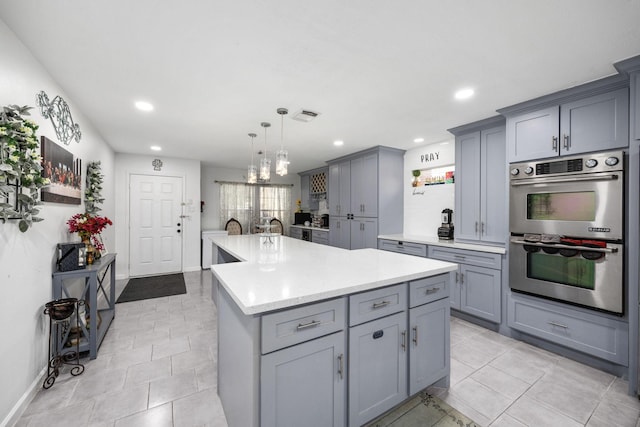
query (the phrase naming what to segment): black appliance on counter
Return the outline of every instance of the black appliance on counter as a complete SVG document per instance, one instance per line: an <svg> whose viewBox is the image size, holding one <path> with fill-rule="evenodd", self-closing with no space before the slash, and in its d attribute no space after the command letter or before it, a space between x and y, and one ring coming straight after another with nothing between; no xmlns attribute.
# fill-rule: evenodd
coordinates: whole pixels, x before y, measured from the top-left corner
<svg viewBox="0 0 640 427"><path fill-rule="evenodd" d="M321 227L325 228L329 228L329 216L328 214L324 214L322 215L321 216Z"/></svg>
<svg viewBox="0 0 640 427"><path fill-rule="evenodd" d="M453 214L452 210L447 208L442 211L441 215L442 223L438 230L438 238L445 240L452 240L454 237Z"/></svg>
<svg viewBox="0 0 640 427"><path fill-rule="evenodd" d="M311 223L312 220L311 213L307 212L297 212L295 213L294 214L294 225L304 225L306 221L307 222Z"/></svg>

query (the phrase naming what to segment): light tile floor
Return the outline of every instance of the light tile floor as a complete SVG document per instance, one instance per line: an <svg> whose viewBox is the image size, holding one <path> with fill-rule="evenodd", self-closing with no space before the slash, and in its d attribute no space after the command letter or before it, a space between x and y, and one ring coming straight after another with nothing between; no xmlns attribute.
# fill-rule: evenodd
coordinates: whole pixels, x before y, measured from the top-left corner
<svg viewBox="0 0 640 427"><path fill-rule="evenodd" d="M94 427L147 426L227 426L226 420L216 390L216 331L215 308L210 297L211 273L207 271L185 273L187 294L116 305L116 316L94 361L84 360L85 372L77 378L63 372L50 390L40 390L16 425L20 427L90 426ZM501 427L592 426L619 426L640 427L640 400L628 395L626 381L562 357L500 335L456 318L451 319L451 387L447 390L434 388L430 390L455 408L483 426ZM125 283L118 282L118 292Z"/></svg>

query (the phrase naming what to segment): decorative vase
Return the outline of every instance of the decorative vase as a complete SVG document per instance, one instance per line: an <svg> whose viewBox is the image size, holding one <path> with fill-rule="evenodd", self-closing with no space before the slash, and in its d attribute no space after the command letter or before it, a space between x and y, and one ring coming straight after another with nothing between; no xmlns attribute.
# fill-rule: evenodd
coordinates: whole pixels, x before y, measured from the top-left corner
<svg viewBox="0 0 640 427"><path fill-rule="evenodd" d="M86 247L86 264L91 266L94 262L95 258L95 249L91 242L90 238L88 237L83 237L82 239L82 243L84 243Z"/></svg>

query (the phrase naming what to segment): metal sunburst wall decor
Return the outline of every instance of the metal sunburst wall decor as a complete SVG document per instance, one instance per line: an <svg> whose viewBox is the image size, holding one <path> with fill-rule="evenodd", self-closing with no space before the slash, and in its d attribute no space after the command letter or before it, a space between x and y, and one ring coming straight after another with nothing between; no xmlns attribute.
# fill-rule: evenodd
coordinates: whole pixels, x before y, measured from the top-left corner
<svg viewBox="0 0 640 427"><path fill-rule="evenodd" d="M62 97L56 96L50 103L48 96L44 91L40 91L36 96L36 102L40 109L41 113L44 118L50 118L56 133L57 139L68 146L72 138L79 143L81 136L80 126L73 121L68 104Z"/></svg>

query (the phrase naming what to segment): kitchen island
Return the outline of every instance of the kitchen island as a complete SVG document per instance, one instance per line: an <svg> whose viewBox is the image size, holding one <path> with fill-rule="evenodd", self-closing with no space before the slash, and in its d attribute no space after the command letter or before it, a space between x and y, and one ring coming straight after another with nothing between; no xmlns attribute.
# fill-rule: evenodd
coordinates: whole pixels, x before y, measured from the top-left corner
<svg viewBox="0 0 640 427"><path fill-rule="evenodd" d="M279 236L267 239L259 235L215 236L210 239L217 247L221 264L212 265L218 320L218 392L230 426L312 425L325 426L360 425L372 419L433 383L448 387L449 373L449 285L457 264L370 249L350 251Z"/></svg>

